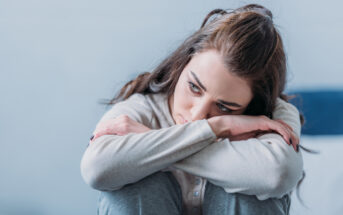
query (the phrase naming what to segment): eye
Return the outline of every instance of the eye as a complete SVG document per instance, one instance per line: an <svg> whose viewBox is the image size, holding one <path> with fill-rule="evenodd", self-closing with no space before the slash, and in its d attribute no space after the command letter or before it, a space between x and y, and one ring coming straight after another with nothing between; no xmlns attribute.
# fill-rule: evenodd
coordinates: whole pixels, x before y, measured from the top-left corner
<svg viewBox="0 0 343 215"><path fill-rule="evenodd" d="M189 82L189 86L192 92L196 93L200 93L200 90L198 86L193 83L189 81L188 84Z"/></svg>
<svg viewBox="0 0 343 215"><path fill-rule="evenodd" d="M228 113L232 113L233 111L233 110L226 107L220 103L217 103L218 108L223 112Z"/></svg>

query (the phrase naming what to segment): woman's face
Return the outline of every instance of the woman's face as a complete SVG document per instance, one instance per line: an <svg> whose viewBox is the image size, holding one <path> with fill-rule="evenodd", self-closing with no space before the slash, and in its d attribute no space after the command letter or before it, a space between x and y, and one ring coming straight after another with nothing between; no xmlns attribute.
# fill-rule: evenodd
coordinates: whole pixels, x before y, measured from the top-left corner
<svg viewBox="0 0 343 215"><path fill-rule="evenodd" d="M247 81L234 75L226 69L223 63L221 55L215 50L210 50L195 54L182 72L176 85L174 92L169 99L169 107L173 118L176 124L181 124L192 121L210 118L214 116L233 114L242 114L250 102L253 96L251 89Z"/></svg>

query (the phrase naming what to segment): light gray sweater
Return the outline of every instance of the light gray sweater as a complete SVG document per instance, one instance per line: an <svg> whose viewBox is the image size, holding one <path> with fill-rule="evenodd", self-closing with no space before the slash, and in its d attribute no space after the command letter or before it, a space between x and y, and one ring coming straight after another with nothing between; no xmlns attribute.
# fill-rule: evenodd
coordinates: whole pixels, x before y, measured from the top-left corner
<svg viewBox="0 0 343 215"><path fill-rule="evenodd" d="M139 134L131 133L123 136L113 135L105 135L98 138L86 149L81 162L81 172L85 182L97 190L116 190L127 184L135 182L155 172L162 170L175 170L176 174L183 173L200 177L222 187L229 193L237 192L256 196L261 200L273 197L279 198L293 190L302 175L303 163L301 152L295 152L293 148L287 144L280 135L273 133L263 135L257 138L239 141L231 141L227 138L217 141L214 133L206 120L200 120L180 125L176 125L170 113L167 95L161 94L135 94L126 100L115 104L102 118L100 122L125 114L134 120L154 130ZM296 134L300 136L300 122L298 110L292 105L278 98L273 115L273 119L281 119L293 128Z"/></svg>

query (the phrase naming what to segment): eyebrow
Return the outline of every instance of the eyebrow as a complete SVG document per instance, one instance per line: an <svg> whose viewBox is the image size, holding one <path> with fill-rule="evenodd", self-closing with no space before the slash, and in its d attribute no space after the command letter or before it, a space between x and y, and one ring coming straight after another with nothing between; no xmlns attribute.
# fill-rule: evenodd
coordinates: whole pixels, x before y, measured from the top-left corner
<svg viewBox="0 0 343 215"><path fill-rule="evenodd" d="M232 102L230 102L219 99L218 101L223 104L230 106L237 107L242 107L242 106L236 103ZM207 91L207 89L205 87L200 81L194 72L190 71L190 72L194 78L201 88L205 91Z"/></svg>

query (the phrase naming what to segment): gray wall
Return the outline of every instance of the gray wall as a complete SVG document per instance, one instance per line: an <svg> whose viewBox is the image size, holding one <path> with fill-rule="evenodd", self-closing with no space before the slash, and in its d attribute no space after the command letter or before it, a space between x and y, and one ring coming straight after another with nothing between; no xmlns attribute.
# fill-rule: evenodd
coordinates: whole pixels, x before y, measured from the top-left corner
<svg viewBox="0 0 343 215"><path fill-rule="evenodd" d="M24 215L96 214L97 192L89 188L82 180L79 168L81 158L95 125L106 109L98 104L99 100L111 97L122 84L139 72L151 70L187 36L200 27L201 21L208 12L215 8L234 8L253 1L213 0L209 1L183 0L166 1L156 0L140 1L76 0L0 0L0 132L1 136L0 151L0 214ZM287 53L290 74L289 78L288 89L338 87L342 85L342 56L340 52L343 48L341 40L343 36L341 2L337 0L321 1L269 0L271 1L256 1L271 9L284 40Z"/></svg>

